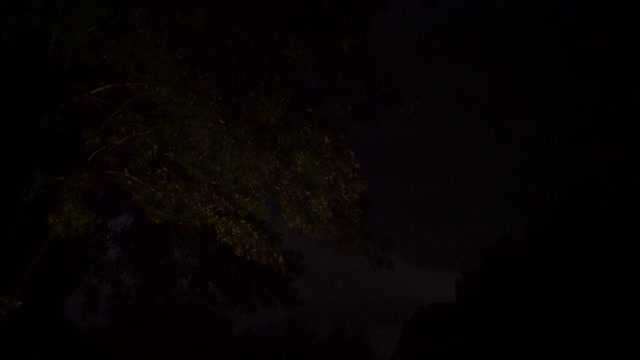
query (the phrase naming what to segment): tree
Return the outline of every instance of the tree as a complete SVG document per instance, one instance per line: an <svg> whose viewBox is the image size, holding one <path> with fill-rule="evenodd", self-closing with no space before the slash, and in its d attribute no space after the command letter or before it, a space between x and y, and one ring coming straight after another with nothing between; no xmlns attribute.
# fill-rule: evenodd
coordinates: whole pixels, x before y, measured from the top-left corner
<svg viewBox="0 0 640 360"><path fill-rule="evenodd" d="M433 358L438 359L537 359L542 357L565 358L578 356L584 358L602 358L613 353L624 359L638 358L638 350L634 338L638 331L638 297L633 289L632 252L625 235L636 231L620 203L620 197L610 197L607 191L594 193L593 189L610 189L602 183L590 182L585 184L573 183L563 191L564 197L544 218L535 222L519 242L505 237L489 245L482 257L475 265L464 267L456 287L456 301L448 304L432 304L418 311L404 324L401 338L393 359Z"/></svg>
<svg viewBox="0 0 640 360"><path fill-rule="evenodd" d="M4 3L1 35L3 54L7 54L2 70L8 96L7 112L17 117L5 143L7 153L19 155L8 162L15 181L7 191L29 193L40 202L41 212L31 216L46 217L48 229L40 239L19 289L52 240L86 238L110 212L121 211L128 203L139 218L175 232L182 244L205 258L221 244L246 261L284 270L283 243L284 229L276 219L281 216L287 225L317 240L328 236L365 252L376 266L386 264L380 244L366 227L366 215L358 204L365 185L358 173L358 166L342 135L371 91L377 91L365 62L363 14L370 9L357 1L338 2L314 1L303 4L285 0L261 4L246 1L189 2L77 2L36 1ZM34 205L19 195L12 198L14 203Z"/></svg>

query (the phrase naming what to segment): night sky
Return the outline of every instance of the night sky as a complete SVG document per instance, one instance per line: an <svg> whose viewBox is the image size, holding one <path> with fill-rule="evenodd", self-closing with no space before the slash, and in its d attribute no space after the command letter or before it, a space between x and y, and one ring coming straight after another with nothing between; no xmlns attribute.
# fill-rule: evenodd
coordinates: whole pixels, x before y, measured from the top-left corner
<svg viewBox="0 0 640 360"><path fill-rule="evenodd" d="M389 76L409 100L411 112L400 112L374 103L379 121L375 129L360 129L350 135L367 180L377 229L392 239L390 254L395 262L395 271L388 273L370 273L365 260L332 248L330 244L291 243L291 247L306 257L307 273L296 283L307 306L300 311L323 327L335 317L352 321L366 319L375 348L387 357L395 347L402 323L421 305L453 300L455 283L462 261L476 261L482 247L501 236L520 237L530 221L544 215L553 205L566 185L608 175L609 160L597 145L598 139L589 122L581 119L605 102L604 84L612 80L593 68L606 62L608 44L605 33L592 24L593 10L575 2L560 3L516 1L487 4L470 1L436 1L430 4L408 0L392 2L389 10L374 16L370 39L371 53L381 74Z"/></svg>
<svg viewBox="0 0 640 360"><path fill-rule="evenodd" d="M627 152L630 135L609 121L604 127L604 117L623 121L629 115L623 106L614 105L618 99L633 100L633 93L623 90L629 72L622 70L631 60L621 60L616 44L625 42L626 23L613 21L616 9L592 6L578 1L551 1L393 0L387 9L371 15L372 26L368 33L369 53L379 76L387 78L396 87L406 104L401 110L385 103L369 103L377 120L373 126L354 129L347 135L368 185L366 195L371 204L371 224L388 242L388 255L394 262L393 270L372 271L368 260L360 254L327 242L313 242L298 236L289 237L286 246L303 255L304 274L293 283L304 306L234 315L234 326L239 330L299 317L321 332L327 332L337 323L364 324L373 347L381 358L389 358L398 345L403 325L421 308L435 303L448 303L456 300L456 281L461 277L461 266L481 262L484 248L503 236L518 240L562 202L567 189L590 188L594 198L610 196L592 184L608 184L622 176L615 167L627 161L617 155ZM78 297L66 301L66 316L82 323Z"/></svg>

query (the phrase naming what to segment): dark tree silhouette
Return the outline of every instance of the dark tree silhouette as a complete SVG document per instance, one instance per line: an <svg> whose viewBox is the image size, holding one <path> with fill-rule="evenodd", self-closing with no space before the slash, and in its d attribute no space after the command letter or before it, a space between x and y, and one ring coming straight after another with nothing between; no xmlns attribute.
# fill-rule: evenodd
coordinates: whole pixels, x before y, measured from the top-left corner
<svg viewBox="0 0 640 360"><path fill-rule="evenodd" d="M124 2L102 1L81 2L32 0L3 2L0 6L0 73L7 130L2 133L2 150L6 181L2 188L3 212L0 243L2 335L17 353L47 357L62 353L67 342L87 343L88 348L122 346L122 353L102 353L106 357L128 354L168 356L181 347L177 342L192 344L189 354L206 354L206 338L228 350L228 320L221 309L252 310L259 306L292 306L300 303L289 283L302 271L298 257L284 249L284 238L297 231L313 239L332 238L343 245L360 250L376 268L389 265L381 243L369 228L361 200L365 186L355 159L343 136L350 126L367 123L367 101L388 90L373 77L366 51L366 14L379 6L370 1L279 1L268 3L249 1ZM91 335L79 334L61 314L65 299L79 290L87 317L99 317L108 324ZM140 343L127 343L128 336L140 336Z"/></svg>
<svg viewBox="0 0 640 360"><path fill-rule="evenodd" d="M282 233L274 220L273 211L282 215L286 224L313 238L332 236L341 242L361 249L377 266L382 260L379 243L369 234L358 202L364 186L356 163L341 134L346 127L359 121L350 110L360 108L364 95L377 90L368 71L362 17L372 7L356 2L312 2L304 5L282 0L268 5L236 1L171 3L167 2L97 2L84 3L31 1L4 3L2 36L4 89L9 94L6 112L17 117L6 137L6 153L18 155L7 163L13 178L7 189L14 203L28 203L35 197L42 199L49 231L35 248L25 271L29 275L52 239L84 237L101 219L96 212L96 198L129 203L139 211L136 215L158 224L166 224L191 233L184 246L204 250L210 243L223 243L244 259L283 269ZM17 280L18 294L27 279ZM191 244L201 237L202 245Z"/></svg>
<svg viewBox="0 0 640 360"><path fill-rule="evenodd" d="M595 359L609 357L613 354L618 358L636 358L640 352L633 339L638 333L639 312L636 304L638 299L633 284L631 248L625 237L633 228L619 207L619 201L603 195L580 191L564 198L561 205L547 218L531 229L523 241L517 242L505 238L489 247L480 263L464 270L457 288L456 303L433 305L419 311L403 326L403 334L394 358L402 359L431 357L437 359L522 359L578 357Z"/></svg>
<svg viewBox="0 0 640 360"><path fill-rule="evenodd" d="M376 355L372 348L363 326L348 327L342 324L336 324L327 334L321 334L307 326L303 320L292 317L283 324L272 324L254 329L245 330L238 335L238 342L245 344L256 344L251 347L244 347L234 355L241 358L294 359L304 358L313 359L342 358L357 359L376 359Z"/></svg>

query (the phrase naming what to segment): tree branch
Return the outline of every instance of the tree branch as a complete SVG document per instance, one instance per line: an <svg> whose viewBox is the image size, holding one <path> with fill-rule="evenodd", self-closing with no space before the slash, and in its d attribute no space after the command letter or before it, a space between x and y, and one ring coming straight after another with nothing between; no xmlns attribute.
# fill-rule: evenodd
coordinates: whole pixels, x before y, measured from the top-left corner
<svg viewBox="0 0 640 360"><path fill-rule="evenodd" d="M77 101L82 98L88 97L99 93L109 89L116 88L124 87L133 88L142 85L146 85L143 83L136 83L130 82L132 83L119 83L109 84L103 85L92 90L82 95L77 96L73 100L73 102Z"/></svg>
<svg viewBox="0 0 640 360"><path fill-rule="evenodd" d="M111 119L121 111L130 103L135 99L133 98L131 98L126 101L108 117L107 118L103 124L99 127L98 132L99 134L103 129L107 124L108 124Z"/></svg>
<svg viewBox="0 0 640 360"><path fill-rule="evenodd" d="M289 51L285 50L284 49L283 53L288 56L295 60L296 60L304 64L307 68L311 70L313 68L310 63L309 63L300 57L296 55Z"/></svg>
<svg viewBox="0 0 640 360"><path fill-rule="evenodd" d="M37 252L32 258L23 276L17 286L13 298L18 299L21 293L24 286L44 253L49 246L53 237L50 233L43 242Z"/></svg>

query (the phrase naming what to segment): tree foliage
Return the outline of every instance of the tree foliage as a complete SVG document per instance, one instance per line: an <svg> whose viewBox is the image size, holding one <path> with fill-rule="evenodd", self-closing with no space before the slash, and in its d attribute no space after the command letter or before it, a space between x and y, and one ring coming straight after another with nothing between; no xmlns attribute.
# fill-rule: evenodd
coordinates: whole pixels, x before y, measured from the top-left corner
<svg viewBox="0 0 640 360"><path fill-rule="evenodd" d="M288 226L316 239L329 236L364 251L375 264L384 264L380 243L371 236L359 201L365 187L355 159L341 133L360 116L356 111L364 106L363 96L374 89L366 62L362 16L369 9L356 1L339 2L313 1L304 4L285 0L262 4L247 1L127 2L96 2L41 1L13 2L4 5L1 35L8 89L13 91L10 108L28 123L17 125L13 133L29 143L9 145L31 164L32 183L50 199L48 219L51 238L76 238L86 235L100 218L97 200L109 186L111 201L128 201L151 221L209 236L201 241L226 244L242 259L283 269L283 228L276 222L279 213Z"/></svg>

